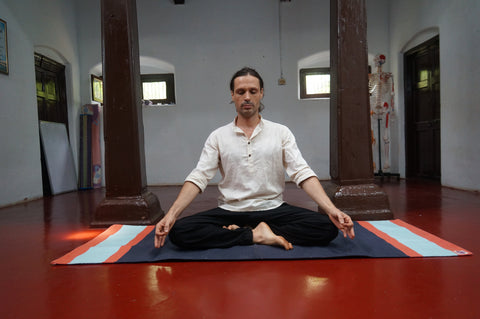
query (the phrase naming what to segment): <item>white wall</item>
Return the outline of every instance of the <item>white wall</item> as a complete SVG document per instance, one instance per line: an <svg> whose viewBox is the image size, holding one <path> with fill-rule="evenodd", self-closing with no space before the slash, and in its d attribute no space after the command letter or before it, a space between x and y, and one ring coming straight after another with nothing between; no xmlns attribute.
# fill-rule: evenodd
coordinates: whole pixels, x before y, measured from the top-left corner
<svg viewBox="0 0 480 319"><path fill-rule="evenodd" d="M185 6L175 6L171 1L137 0L141 58L158 59L174 66L176 81L177 104L173 107L144 107L145 145L148 184L180 184L196 163L205 139L213 129L233 120L235 113L230 101L228 82L235 71L246 65L256 68L265 80L264 117L283 123L291 128L306 159L322 179L329 179L329 100L298 101L298 63L303 59L329 50L329 1L304 0L281 3L276 0L243 0L240 6L237 0L215 0L187 1ZM88 83L90 69L101 61L100 17L98 0L86 0L78 2L79 21L90 21L79 25L79 39L81 54L82 84ZM368 0L369 26L374 30L369 37L369 46L374 54L388 51L388 31L387 24L388 4L380 0ZM279 21L278 8L281 4L283 74L286 80L286 86L276 85L280 75L279 33L278 29ZM89 98L88 86L82 88L82 97Z"/></svg>
<svg viewBox="0 0 480 319"><path fill-rule="evenodd" d="M394 58L391 64L393 72L400 76L396 82L397 104L402 121L404 112L403 83L403 53L436 33L440 35L441 109L441 163L442 185L465 189L480 190L480 170L477 166L480 159L480 144L477 140L480 136L480 110L478 103L480 96L479 86L480 80L480 70L478 54L480 50L480 23L478 19L480 12L480 2L476 0L451 1L447 0L404 0L392 2L390 13L391 19L390 27L391 37L390 44L391 54ZM400 155L402 174L405 170L405 151L403 146L400 150ZM398 135L403 137L400 145L404 145L404 130L401 124Z"/></svg>
<svg viewBox="0 0 480 319"><path fill-rule="evenodd" d="M0 154L0 205L18 201L28 198L37 197L42 195L40 152L36 105L32 102L36 102L35 89L35 79L33 53L33 45L21 28L19 22L5 4L0 0L0 17L7 22L9 70L9 75L0 74L0 136L1 149Z"/></svg>
<svg viewBox="0 0 480 319"><path fill-rule="evenodd" d="M75 22L75 12L72 1L53 0L40 2L35 0L0 0L0 17L7 22L8 34L9 75L0 74L0 145L1 152L0 179L0 206L42 196L42 188L40 154L35 79L34 58L34 51L42 53L66 65L68 110L69 114L70 138L76 159L79 99L79 71L77 59L77 40Z"/></svg>
<svg viewBox="0 0 480 319"><path fill-rule="evenodd" d="M137 0L141 59L147 64L153 61L174 68L176 77L177 105L173 107L144 107L147 176L148 184L180 184L196 162L205 139L211 130L234 119L234 108L229 102L228 81L235 70L245 65L256 67L265 79L265 117L288 125L295 134L304 156L321 178L329 178L329 100L298 101L298 67L303 62L327 63L324 58L329 49L329 0L305 0L282 3L283 74L287 82L285 86L277 86L280 70L277 0L190 0L183 6L174 6L171 0ZM100 0L0 0L0 17L8 22L10 75L0 74L0 132L3 137L0 141L0 206L40 196L42 191L33 52L38 51L66 65L68 106L72 146L77 161L78 117L80 106L90 102L90 74L101 64ZM442 181L444 185L479 190L480 170L474 168L480 156L479 144L474 139L480 135L478 123L480 110L475 103L479 98L478 87L480 73L478 69L479 24L476 18L480 14L479 1L415 0L367 0L369 56L387 52L387 63L382 70L394 73L396 89L398 147L391 152L399 161L395 165L404 173L402 52L424 36L437 30L440 34L442 85ZM152 65L143 65L142 70L151 69Z"/></svg>

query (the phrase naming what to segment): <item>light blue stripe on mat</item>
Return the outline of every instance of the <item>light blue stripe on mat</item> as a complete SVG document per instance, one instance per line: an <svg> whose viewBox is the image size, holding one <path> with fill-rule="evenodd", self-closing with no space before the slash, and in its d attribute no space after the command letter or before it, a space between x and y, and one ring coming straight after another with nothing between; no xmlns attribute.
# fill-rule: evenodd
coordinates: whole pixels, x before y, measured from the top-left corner
<svg viewBox="0 0 480 319"><path fill-rule="evenodd" d="M409 248L415 251L423 256L458 256L453 252L443 248L432 242L412 232L406 228L385 220L386 221L369 221L370 224L375 227L379 230L387 234Z"/></svg>
<svg viewBox="0 0 480 319"><path fill-rule="evenodd" d="M123 246L127 244L146 228L146 226L135 226L123 225L121 229L112 235L102 242L95 246L90 248L84 253L78 256L71 261L70 264L95 263L102 263L119 250Z"/></svg>

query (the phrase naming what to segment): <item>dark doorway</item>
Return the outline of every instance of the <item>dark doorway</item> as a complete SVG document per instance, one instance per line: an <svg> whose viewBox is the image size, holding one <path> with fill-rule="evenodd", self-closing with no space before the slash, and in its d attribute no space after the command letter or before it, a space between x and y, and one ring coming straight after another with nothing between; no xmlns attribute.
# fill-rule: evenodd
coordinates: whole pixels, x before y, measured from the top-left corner
<svg viewBox="0 0 480 319"><path fill-rule="evenodd" d="M406 177L416 177L440 180L441 174L440 131L440 76L439 53L439 37L437 36L404 53L405 92L405 123L406 145Z"/></svg>
<svg viewBox="0 0 480 319"><path fill-rule="evenodd" d="M43 121L56 122L65 124L68 133L69 131L66 92L65 71L65 66L55 61L37 53L34 54L35 63L36 87L38 114L38 120ZM47 171L43 152L41 147L41 155L43 190L43 196L49 196L52 194Z"/></svg>

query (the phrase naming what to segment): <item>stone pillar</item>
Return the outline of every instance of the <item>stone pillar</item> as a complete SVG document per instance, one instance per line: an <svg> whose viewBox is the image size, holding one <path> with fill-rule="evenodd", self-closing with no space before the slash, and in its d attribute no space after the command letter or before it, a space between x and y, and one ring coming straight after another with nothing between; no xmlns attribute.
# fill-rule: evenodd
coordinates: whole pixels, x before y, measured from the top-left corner
<svg viewBox="0 0 480 319"><path fill-rule="evenodd" d="M330 114L330 174L333 181L325 184L325 190L336 206L356 220L381 219L391 219L393 215L389 207L388 197L374 182L374 176L372 160L368 86L368 56L366 34L367 34L365 0L331 0L330 5L331 14L330 41L331 87Z"/></svg>
<svg viewBox="0 0 480 319"><path fill-rule="evenodd" d="M140 70L138 39L138 30L135 0L101 0L102 28L102 45L104 96L104 121L106 196L97 208L90 224L98 226L109 225L114 223L143 225L155 223L161 218L163 214L157 197L146 189L146 179L144 147L144 133L142 113Z"/></svg>

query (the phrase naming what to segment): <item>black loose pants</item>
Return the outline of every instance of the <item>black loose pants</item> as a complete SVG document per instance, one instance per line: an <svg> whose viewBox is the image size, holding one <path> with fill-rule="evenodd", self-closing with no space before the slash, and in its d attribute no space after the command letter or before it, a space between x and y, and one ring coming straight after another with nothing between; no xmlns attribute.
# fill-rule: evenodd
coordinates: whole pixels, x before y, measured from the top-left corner
<svg viewBox="0 0 480 319"><path fill-rule="evenodd" d="M252 245L252 230L261 222L267 223L275 234L282 236L294 245L315 246L325 246L337 236L338 230L327 215L317 212L283 203L280 207L265 211L243 212L235 212L217 208L180 219L176 222L169 234L170 240L179 247L190 249L223 248L239 245ZM229 230L222 227L235 224L241 228L234 230Z"/></svg>

